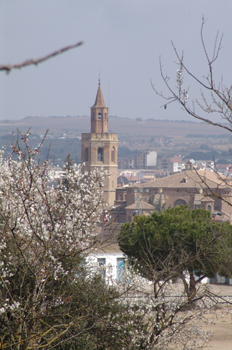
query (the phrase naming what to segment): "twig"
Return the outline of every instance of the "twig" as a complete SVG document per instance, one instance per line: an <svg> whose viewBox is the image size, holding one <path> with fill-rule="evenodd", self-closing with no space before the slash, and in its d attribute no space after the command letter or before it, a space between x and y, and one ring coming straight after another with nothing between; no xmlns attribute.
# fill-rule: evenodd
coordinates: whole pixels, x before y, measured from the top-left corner
<svg viewBox="0 0 232 350"><path fill-rule="evenodd" d="M12 69L20 69L27 66L32 65L37 65L47 60L63 53L71 49L81 46L84 43L82 42L78 42L78 43L71 45L67 46L56 51L41 58L37 59L30 59L18 64L0 65L0 71L5 71L9 74Z"/></svg>

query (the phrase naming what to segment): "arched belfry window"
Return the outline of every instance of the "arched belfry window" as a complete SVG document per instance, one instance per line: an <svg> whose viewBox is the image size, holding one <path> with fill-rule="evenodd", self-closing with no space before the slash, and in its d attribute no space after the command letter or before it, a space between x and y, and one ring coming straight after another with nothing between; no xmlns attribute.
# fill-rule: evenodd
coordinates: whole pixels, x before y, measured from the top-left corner
<svg viewBox="0 0 232 350"><path fill-rule="evenodd" d="M111 151L111 161L114 162L115 162L115 147L113 147Z"/></svg>
<svg viewBox="0 0 232 350"><path fill-rule="evenodd" d="M107 115L105 112L105 120L107 116Z"/></svg>
<svg viewBox="0 0 232 350"><path fill-rule="evenodd" d="M90 160L88 159L89 157L88 152L88 148L85 148L85 161L86 161Z"/></svg>
<svg viewBox="0 0 232 350"><path fill-rule="evenodd" d="M103 161L103 148L98 148L98 161L104 162Z"/></svg>
<svg viewBox="0 0 232 350"><path fill-rule="evenodd" d="M102 118L102 114L100 113L98 113L98 120L101 120Z"/></svg>

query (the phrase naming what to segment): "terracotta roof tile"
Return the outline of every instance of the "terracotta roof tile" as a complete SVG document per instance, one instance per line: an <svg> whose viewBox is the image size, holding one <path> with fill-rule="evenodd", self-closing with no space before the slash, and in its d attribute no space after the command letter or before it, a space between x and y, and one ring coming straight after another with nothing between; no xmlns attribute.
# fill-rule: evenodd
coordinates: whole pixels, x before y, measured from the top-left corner
<svg viewBox="0 0 232 350"><path fill-rule="evenodd" d="M121 252L121 251L118 244L117 243L101 242L97 244L96 244L90 254L92 255L96 254L111 253L117 253Z"/></svg>
<svg viewBox="0 0 232 350"><path fill-rule="evenodd" d="M216 201L212 198L207 196L208 197L204 197L202 200L201 198L201 202L214 202Z"/></svg>
<svg viewBox="0 0 232 350"><path fill-rule="evenodd" d="M142 200L141 199L140 205L140 209L145 210L151 210L155 211L155 210L154 206ZM127 209L131 209L135 210L139 208L139 204L137 200L136 202L124 208Z"/></svg>
<svg viewBox="0 0 232 350"><path fill-rule="evenodd" d="M168 176L162 178L158 178L145 184L137 185L138 188L170 188L195 188L199 189L203 187L203 188L209 186L210 188L221 187L230 187L230 184L232 184L232 179L222 175L220 175L212 171L203 169L199 170L188 170L181 172Z"/></svg>

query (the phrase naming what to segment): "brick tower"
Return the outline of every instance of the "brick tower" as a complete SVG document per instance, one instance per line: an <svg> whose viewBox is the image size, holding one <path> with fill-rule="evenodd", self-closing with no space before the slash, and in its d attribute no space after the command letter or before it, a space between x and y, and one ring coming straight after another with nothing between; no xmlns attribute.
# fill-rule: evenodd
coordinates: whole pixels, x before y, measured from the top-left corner
<svg viewBox="0 0 232 350"><path fill-rule="evenodd" d="M84 170L89 172L96 168L104 167L107 170L110 177L105 180L103 191L104 191L103 200L110 206L114 204L115 198L115 193L117 185L117 170L118 148L118 138L116 133L108 133L108 108L105 104L99 79L99 84L95 102L91 109L91 133L82 133L81 146L81 162L85 164Z"/></svg>

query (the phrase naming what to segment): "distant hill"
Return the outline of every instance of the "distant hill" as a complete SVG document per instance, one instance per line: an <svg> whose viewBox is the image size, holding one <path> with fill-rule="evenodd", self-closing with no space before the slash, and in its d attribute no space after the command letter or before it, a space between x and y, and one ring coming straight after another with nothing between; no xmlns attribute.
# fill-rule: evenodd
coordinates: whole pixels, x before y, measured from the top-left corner
<svg viewBox="0 0 232 350"><path fill-rule="evenodd" d="M189 134L198 134L207 136L208 134L215 135L226 134L231 135L228 131L224 130L205 123L199 123L192 121L182 121L156 120L152 119L137 121L134 119L111 117L109 119L109 132L114 132L120 134L138 134L173 137L185 137ZM26 130L31 126L32 132L43 133L48 128L53 134L66 133L73 136L77 135L78 137L83 132L90 132L90 116L72 117L68 117L27 117L21 120L12 120L0 121L1 130L0 131L0 135L11 133L18 128L21 130Z"/></svg>
<svg viewBox="0 0 232 350"><path fill-rule="evenodd" d="M151 119L143 120L142 118L132 119L113 116L109 118L109 133L118 133L119 141L119 156L123 158L130 157L132 153L147 149L152 149L157 151L159 157L169 155L180 154L183 156L193 155L196 151L198 155L202 154L202 159L208 159L209 154L213 154L218 158L222 156L228 158L230 146L230 139L232 139L232 134L225 130L205 123L200 123L193 121L180 121L158 120ZM30 143L36 147L42 138L48 128L49 132L40 155L41 160L46 159L49 150L49 158L55 158L58 165L61 164L70 152L75 162L80 162L81 152L81 133L86 133L90 132L90 116L62 117L53 117L27 117L21 120L8 120L0 121L0 147L8 144L9 150L12 138L12 133L16 134L18 128L22 133L30 129L31 134Z"/></svg>

